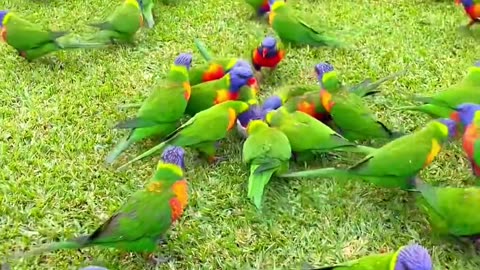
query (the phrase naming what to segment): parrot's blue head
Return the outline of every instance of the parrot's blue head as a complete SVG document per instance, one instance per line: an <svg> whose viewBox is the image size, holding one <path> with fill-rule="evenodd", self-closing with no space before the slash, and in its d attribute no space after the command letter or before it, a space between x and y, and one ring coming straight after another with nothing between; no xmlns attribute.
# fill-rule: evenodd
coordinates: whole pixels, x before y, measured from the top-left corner
<svg viewBox="0 0 480 270"><path fill-rule="evenodd" d="M444 134L447 135L448 135L449 138L452 138L456 136L457 128L457 124L454 120L447 118L443 118L435 120L439 122L442 124L447 127L448 134Z"/></svg>
<svg viewBox="0 0 480 270"><path fill-rule="evenodd" d="M243 67L252 70L252 65L248 62L244 60L240 59L235 63L234 67ZM251 79L247 81L247 85L252 88L257 92L259 91L259 88L258 83L255 77L252 77Z"/></svg>
<svg viewBox="0 0 480 270"><path fill-rule="evenodd" d="M458 115L458 118L462 125L466 126L470 125L474 118L477 111L480 111L480 105L478 104L468 103L464 103L458 106L457 105L456 111Z"/></svg>
<svg viewBox="0 0 480 270"><path fill-rule="evenodd" d="M164 163L167 163L176 165L180 167L181 167L183 171L185 168L185 163L184 158L185 152L183 148L182 147L174 146L168 146L163 152L161 158Z"/></svg>
<svg viewBox="0 0 480 270"><path fill-rule="evenodd" d="M277 1L275 0L268 0L268 4L271 6Z"/></svg>
<svg viewBox="0 0 480 270"><path fill-rule="evenodd" d="M192 62L192 54L188 53L183 53L179 55L178 55L174 62L175 65L180 66L185 66L187 69L188 70L190 69Z"/></svg>
<svg viewBox="0 0 480 270"><path fill-rule="evenodd" d="M264 58L272 58L276 56L278 52L277 51L277 42L275 38L270 36L266 36L268 37L265 37L260 45L257 49L258 54L262 56Z"/></svg>
<svg viewBox="0 0 480 270"><path fill-rule="evenodd" d="M432 270L433 266L431 258L427 250L423 247L417 244L413 244L404 247L401 249L398 255L394 269L395 270Z"/></svg>
<svg viewBox="0 0 480 270"><path fill-rule="evenodd" d="M333 65L330 64L325 62L323 62L316 65L315 66L315 71L318 81L321 83L323 80L324 75L330 72L334 71L334 69Z"/></svg>
<svg viewBox="0 0 480 270"><path fill-rule="evenodd" d="M282 101L281 97L280 97L277 95L273 95L266 99L263 104L262 107L263 110L275 110L280 107L281 107L283 102Z"/></svg>
<svg viewBox="0 0 480 270"><path fill-rule="evenodd" d="M230 77L230 92L237 93L238 93L243 86L253 84L253 81L257 82L250 67L236 66L229 71Z"/></svg>
<svg viewBox="0 0 480 270"><path fill-rule="evenodd" d="M474 0L455 0L455 3L458 4L462 4L465 8L469 8L475 5Z"/></svg>
<svg viewBox="0 0 480 270"><path fill-rule="evenodd" d="M253 120L263 120L266 114L265 112L260 106L256 105L252 105L247 111L243 113L238 116L238 119L241 125L245 128L247 127L249 122Z"/></svg>
<svg viewBox="0 0 480 270"><path fill-rule="evenodd" d="M5 18L9 11L5 10L0 10L0 28L3 27L4 21Z"/></svg>
<svg viewBox="0 0 480 270"><path fill-rule="evenodd" d="M251 68L251 64L244 60L240 59L238 60L237 60L234 66L235 67L242 67Z"/></svg>

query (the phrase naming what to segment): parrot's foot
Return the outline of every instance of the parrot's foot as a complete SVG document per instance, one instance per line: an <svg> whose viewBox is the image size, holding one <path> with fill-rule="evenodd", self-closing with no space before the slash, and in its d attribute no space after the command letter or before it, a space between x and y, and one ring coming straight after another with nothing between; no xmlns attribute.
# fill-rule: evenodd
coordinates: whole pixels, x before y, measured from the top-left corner
<svg viewBox="0 0 480 270"><path fill-rule="evenodd" d="M154 255L156 254L150 253L152 254L148 254L147 258L149 262L155 266L162 264L169 263L167 262L173 261L173 259L169 257L163 257Z"/></svg>
<svg viewBox="0 0 480 270"><path fill-rule="evenodd" d="M163 245L167 243L167 240L165 236L162 236L158 238L156 242L157 245Z"/></svg>

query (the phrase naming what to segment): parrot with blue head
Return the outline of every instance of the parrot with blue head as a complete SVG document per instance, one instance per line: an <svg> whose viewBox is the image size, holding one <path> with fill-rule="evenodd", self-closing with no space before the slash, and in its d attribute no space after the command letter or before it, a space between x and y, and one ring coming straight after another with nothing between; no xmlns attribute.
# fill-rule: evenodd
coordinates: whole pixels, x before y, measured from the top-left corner
<svg viewBox="0 0 480 270"><path fill-rule="evenodd" d="M415 184L416 177L421 170L429 166L442 149L442 145L455 136L456 132L456 122L450 119L445 119L432 120L424 127L413 133L404 136L392 141L377 149L355 164L345 169L339 168L324 168L290 173L279 176L282 177L299 177L344 176L352 179L359 178L378 186L389 188L411 189Z"/></svg>
<svg viewBox="0 0 480 270"><path fill-rule="evenodd" d="M480 2L477 0L455 0L456 5L462 5L466 13L470 19L470 21L465 27L468 29L475 24L479 23L480 21Z"/></svg>
<svg viewBox="0 0 480 270"><path fill-rule="evenodd" d="M117 124L115 128L124 129L130 129L129 134L120 141L106 158L106 162L109 164L113 163L118 157L122 153L132 144L148 138L157 137L161 138L171 133L179 126L179 122L184 114L191 95L191 89L188 78L188 71L192 62L192 55L187 53L181 53L175 60L171 67L166 79L154 86L150 95L142 104L135 118L128 119Z"/></svg>
<svg viewBox="0 0 480 270"><path fill-rule="evenodd" d="M313 270L433 270L433 264L431 258L427 249L417 244L413 244L401 247L394 252L370 255L354 260L334 265L326 266L317 268L315 267L306 269Z"/></svg>
<svg viewBox="0 0 480 270"><path fill-rule="evenodd" d="M245 2L251 6L255 11L256 12L257 16L262 17L265 15L269 12L270 12L270 5L268 0L245 0Z"/></svg>
<svg viewBox="0 0 480 270"><path fill-rule="evenodd" d="M244 138L248 137L247 128L249 123L254 120L264 120L266 115L267 111L263 109L260 105L256 104L252 105L250 105L249 110L239 115L237 119L237 130L240 134Z"/></svg>
<svg viewBox="0 0 480 270"><path fill-rule="evenodd" d="M282 44L275 39L273 36L268 36L264 38L259 46L253 50L252 57L252 62L253 66L256 71L261 71L261 68L266 68L275 69L280 62L284 58L285 54L285 50Z"/></svg>
<svg viewBox="0 0 480 270"><path fill-rule="evenodd" d="M33 23L26 20L12 12L5 10L0 10L0 39L5 42L16 50L20 56L30 61L34 60L53 52L61 50L81 48L97 48L103 46L103 44L95 43L88 43L67 39L68 32L64 31L54 31L46 30ZM64 39L61 42L60 38Z"/></svg>
<svg viewBox="0 0 480 270"><path fill-rule="evenodd" d="M239 100L242 89L250 84L252 80L255 80L252 70L243 66L237 66L239 65L233 67L230 71L220 79L210 81L195 85L192 87L191 96L186 109L186 114L193 116L199 112L209 108L216 104L231 100Z"/></svg>
<svg viewBox="0 0 480 270"><path fill-rule="evenodd" d="M465 103L458 106L455 113L458 114L458 118L462 124L465 128L464 133L462 138L462 142L463 148L471 165L472 169L474 175L478 178L480 177L480 104Z"/></svg>
<svg viewBox="0 0 480 270"><path fill-rule="evenodd" d="M16 260L61 249L81 249L96 246L118 249L122 251L144 253L150 259L156 260L152 254L158 247L158 243L174 223L181 218L188 202L188 185L184 173L185 168L184 159L185 151L180 147L168 147L163 153L154 173L144 187L131 195L126 201L114 214L91 234L78 237L64 241L46 244L25 253L16 254L8 259Z"/></svg>
<svg viewBox="0 0 480 270"><path fill-rule="evenodd" d="M344 89L336 71L333 66L327 63L322 63L316 66L317 71L321 65L321 79L320 83L322 88L320 92L320 101L327 115L329 115L334 123L339 133L349 140L364 140L381 138L388 139L396 138L403 135L402 133L393 131L386 127L386 125L376 119L373 113L364 102L361 97L350 92Z"/></svg>
<svg viewBox="0 0 480 270"><path fill-rule="evenodd" d="M100 29L88 40L109 44L113 44L120 42L134 43L134 37L137 32L144 24L142 9L143 7L143 0L125 0L121 6L117 7L111 15L104 21L100 23L92 23L88 25Z"/></svg>
<svg viewBox="0 0 480 270"><path fill-rule="evenodd" d="M437 93L432 96L414 96L414 100L425 103L421 105L407 106L396 108L397 110L416 111L427 114L433 118L444 118L449 117L458 121L455 117L456 116L454 108L463 103L475 103L480 104L480 61L476 61L473 66L470 67L466 76L459 82L451 86L444 90Z"/></svg>

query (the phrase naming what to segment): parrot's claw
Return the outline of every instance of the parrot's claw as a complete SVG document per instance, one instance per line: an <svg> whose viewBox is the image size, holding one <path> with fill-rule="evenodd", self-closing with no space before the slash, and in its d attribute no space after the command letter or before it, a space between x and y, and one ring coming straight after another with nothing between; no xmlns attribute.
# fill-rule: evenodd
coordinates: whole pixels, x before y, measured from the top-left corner
<svg viewBox="0 0 480 270"><path fill-rule="evenodd" d="M163 236L161 237L159 237L156 242L158 246L159 244L159 246L162 245L163 245L167 243L167 239Z"/></svg>
<svg viewBox="0 0 480 270"><path fill-rule="evenodd" d="M157 256L153 253L148 255L148 261L152 264L156 266L159 265L167 263L173 260L173 259L169 257L165 257Z"/></svg>

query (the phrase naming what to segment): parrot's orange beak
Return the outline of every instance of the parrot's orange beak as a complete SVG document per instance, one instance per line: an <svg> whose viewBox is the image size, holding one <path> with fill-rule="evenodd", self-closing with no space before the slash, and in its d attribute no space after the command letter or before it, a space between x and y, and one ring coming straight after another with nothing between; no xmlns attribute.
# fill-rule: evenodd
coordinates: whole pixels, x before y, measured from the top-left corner
<svg viewBox="0 0 480 270"><path fill-rule="evenodd" d="M459 113L458 111L454 111L450 116L450 119L458 123L460 122L460 118Z"/></svg>
<svg viewBox="0 0 480 270"><path fill-rule="evenodd" d="M455 4L457 5L461 4L461 0L455 0Z"/></svg>
<svg viewBox="0 0 480 270"><path fill-rule="evenodd" d="M253 89L254 89L256 95L257 92L258 94L259 88L258 83L255 77L253 77L248 80L247 85Z"/></svg>
<svg viewBox="0 0 480 270"><path fill-rule="evenodd" d="M262 50L262 57L265 58L268 52L268 49L264 48Z"/></svg>

